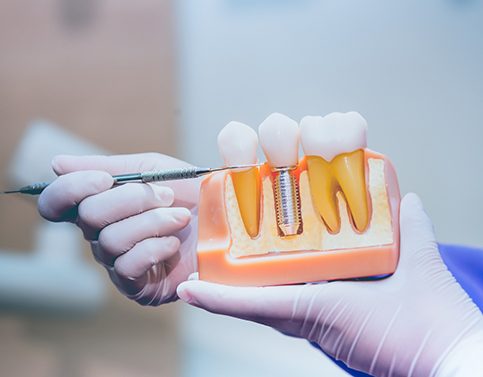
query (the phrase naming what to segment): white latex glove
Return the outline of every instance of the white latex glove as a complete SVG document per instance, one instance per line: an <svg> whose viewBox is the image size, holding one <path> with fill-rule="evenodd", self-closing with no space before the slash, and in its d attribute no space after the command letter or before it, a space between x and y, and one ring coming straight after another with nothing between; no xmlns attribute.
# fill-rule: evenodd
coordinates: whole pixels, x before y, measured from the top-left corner
<svg viewBox="0 0 483 377"><path fill-rule="evenodd" d="M455 349L462 355L462 345L469 339L482 339L483 315L447 269L440 256L430 220L424 212L419 198L412 193L402 199L400 217L401 235L400 258L397 270L390 278L374 281L338 281L327 283L272 287L231 287L195 280L184 282L178 288L178 296L186 302L214 313L219 313L253 321L270 326L286 334L307 339L318 344L326 353L345 363L350 367L376 376L414 376L453 375L440 364L454 365L455 356L452 363L447 363ZM470 347L466 347L467 351L480 352L479 359L483 357L483 344L469 340ZM474 370L473 375L480 375L481 371ZM478 363L473 352L473 364Z"/></svg>
<svg viewBox="0 0 483 377"><path fill-rule="evenodd" d="M59 176L39 197L38 208L41 215L51 221L71 221L82 229L85 238L90 241L94 256L99 263L106 267L111 279L122 293L143 305L157 305L177 299L176 286L197 269L195 249L197 236L197 208L200 180L189 180L158 184L130 183L114 187L111 175L189 166L188 164L167 156L153 153L115 156L57 156L52 163L53 169Z"/></svg>

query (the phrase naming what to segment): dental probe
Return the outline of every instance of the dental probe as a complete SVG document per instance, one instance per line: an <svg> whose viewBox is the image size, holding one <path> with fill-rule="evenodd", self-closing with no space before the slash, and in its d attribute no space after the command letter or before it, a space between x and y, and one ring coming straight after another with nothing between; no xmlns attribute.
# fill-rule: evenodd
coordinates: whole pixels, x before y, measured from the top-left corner
<svg viewBox="0 0 483 377"><path fill-rule="evenodd" d="M250 165L241 165L224 167L210 168L191 167L183 168L167 169L156 171L150 171L139 173L133 173L117 175L113 175L114 185L117 185L130 182L140 182L144 183L176 180L191 179L196 178L215 172L227 170L250 168L259 166L262 164L252 164ZM39 195L50 183L43 182L41 183L36 183L22 187L16 190L3 191L4 194L18 193L32 195Z"/></svg>

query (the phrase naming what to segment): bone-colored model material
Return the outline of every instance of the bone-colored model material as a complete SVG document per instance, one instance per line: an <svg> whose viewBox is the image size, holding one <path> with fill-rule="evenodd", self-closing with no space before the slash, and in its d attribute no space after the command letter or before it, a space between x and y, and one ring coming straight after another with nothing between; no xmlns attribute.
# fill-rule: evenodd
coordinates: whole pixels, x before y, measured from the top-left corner
<svg viewBox="0 0 483 377"><path fill-rule="evenodd" d="M366 148L366 122L357 112L329 114L325 117L306 117L301 121L300 136L305 155L291 173L299 187L302 233L287 236L281 233L277 223L277 201L274 195L274 160L280 157L273 154L294 153L287 148L298 148L298 144L287 142L284 148L263 148L269 162L244 172L252 172L245 177L236 172L223 172L212 174L203 181L200 194L198 257L200 279L227 284L261 286L387 275L395 271L399 253L399 205L400 197L396 174L392 165L386 157ZM232 122L220 134L218 141L220 152L226 164L235 162L243 164L256 162L256 147L258 143L255 132L246 125ZM278 119L282 130L289 118L278 114L268 120ZM276 127L271 126L269 132L275 132L273 140L279 138ZM262 139L271 140L265 127ZM229 135L236 135L235 145Z"/></svg>

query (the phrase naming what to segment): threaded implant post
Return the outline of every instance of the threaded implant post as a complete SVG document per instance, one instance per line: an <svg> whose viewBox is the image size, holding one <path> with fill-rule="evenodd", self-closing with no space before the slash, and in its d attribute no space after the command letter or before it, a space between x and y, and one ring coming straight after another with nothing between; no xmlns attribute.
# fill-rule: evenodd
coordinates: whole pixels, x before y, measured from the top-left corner
<svg viewBox="0 0 483 377"><path fill-rule="evenodd" d="M293 173L294 167L283 168L277 168L273 170L274 174L273 191L277 225L280 236L291 236L301 234L303 230L303 226L301 212L299 186L295 176Z"/></svg>

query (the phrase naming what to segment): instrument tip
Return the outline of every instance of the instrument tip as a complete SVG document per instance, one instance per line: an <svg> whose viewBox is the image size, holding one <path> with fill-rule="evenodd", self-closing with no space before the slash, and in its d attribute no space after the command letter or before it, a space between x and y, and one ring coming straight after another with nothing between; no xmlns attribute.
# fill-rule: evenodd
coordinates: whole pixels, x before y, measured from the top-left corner
<svg viewBox="0 0 483 377"><path fill-rule="evenodd" d="M4 191L1 193L5 194L18 193L20 192L17 190L11 190L9 191Z"/></svg>

